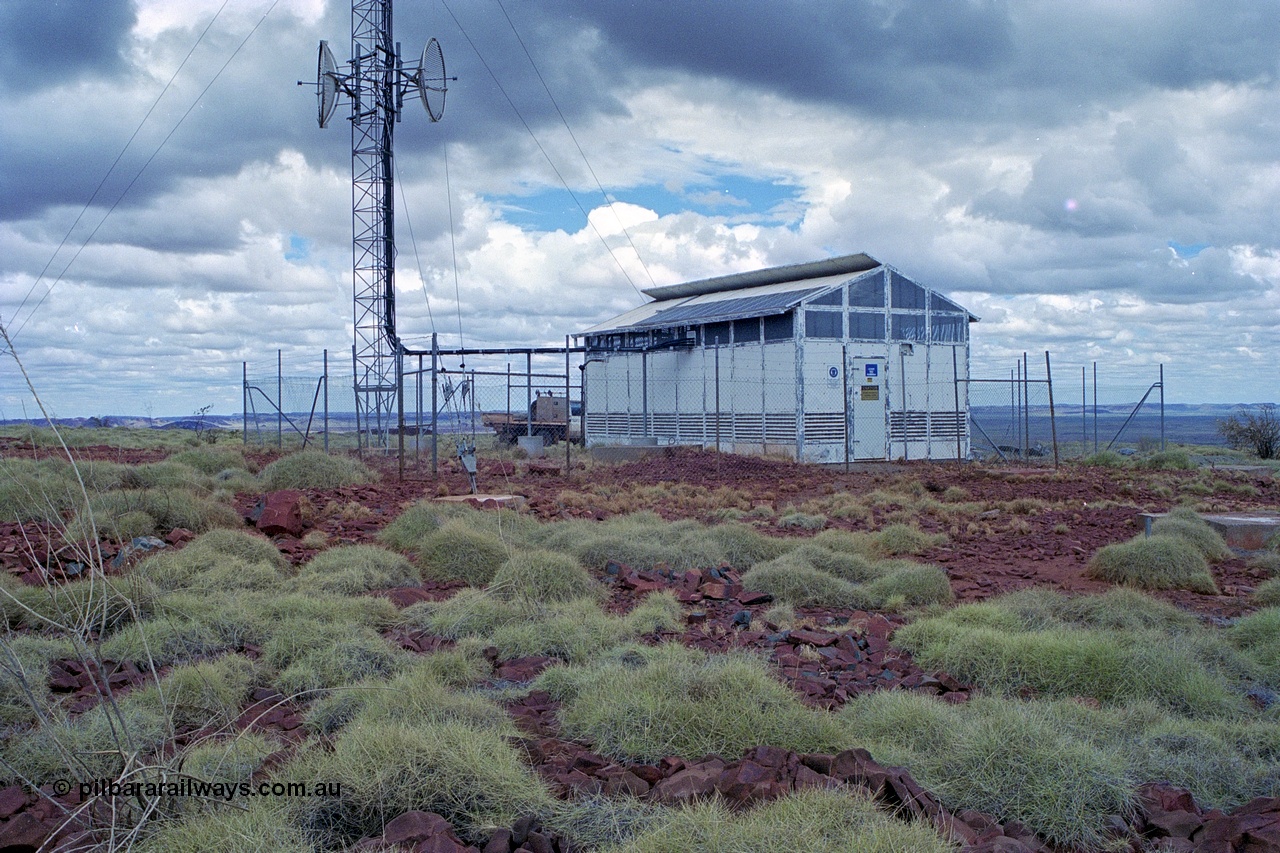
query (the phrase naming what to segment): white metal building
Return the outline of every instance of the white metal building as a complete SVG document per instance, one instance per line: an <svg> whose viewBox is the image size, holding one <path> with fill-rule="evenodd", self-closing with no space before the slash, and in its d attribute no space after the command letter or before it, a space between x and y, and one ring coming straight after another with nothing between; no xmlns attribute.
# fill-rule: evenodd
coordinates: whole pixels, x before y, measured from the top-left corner
<svg viewBox="0 0 1280 853"><path fill-rule="evenodd" d="M813 462L964 458L969 452L967 388L970 322L977 321L966 309L863 253L644 290L653 301L578 334L587 351L583 379L584 432L589 445L689 444L742 453L780 453Z"/></svg>

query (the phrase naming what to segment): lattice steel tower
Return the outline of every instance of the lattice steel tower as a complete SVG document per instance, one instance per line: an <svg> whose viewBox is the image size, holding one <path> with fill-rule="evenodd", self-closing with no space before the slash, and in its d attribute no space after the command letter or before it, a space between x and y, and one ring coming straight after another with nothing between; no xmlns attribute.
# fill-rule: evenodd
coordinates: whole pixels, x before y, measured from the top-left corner
<svg viewBox="0 0 1280 853"><path fill-rule="evenodd" d="M352 145L353 285L354 348L353 357L356 414L361 435L367 434L369 443L385 446L396 415L401 344L396 332L394 276L395 269L393 129L401 117L405 95L420 98L432 122L440 120L443 112L447 81L442 53L436 39L429 40L417 67L405 68L392 34L392 0L352 0L352 59L345 64L346 72L340 72L326 41L320 43L316 84L320 127L326 127L342 94L351 104Z"/></svg>

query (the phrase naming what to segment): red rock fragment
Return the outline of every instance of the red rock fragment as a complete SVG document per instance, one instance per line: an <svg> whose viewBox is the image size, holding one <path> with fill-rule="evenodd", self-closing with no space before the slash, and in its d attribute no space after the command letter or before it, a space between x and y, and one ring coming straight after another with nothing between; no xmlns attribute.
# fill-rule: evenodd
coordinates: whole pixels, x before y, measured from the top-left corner
<svg viewBox="0 0 1280 853"><path fill-rule="evenodd" d="M33 850L39 848L50 835L50 829L40 822L35 816L28 812L23 812L0 826L0 849Z"/></svg>
<svg viewBox="0 0 1280 853"><path fill-rule="evenodd" d="M806 629L791 630L789 637L790 641L797 644L811 645L817 647L823 647L833 645L838 641L838 635L822 632L813 631Z"/></svg>
<svg viewBox="0 0 1280 853"><path fill-rule="evenodd" d="M279 490L262 496L254 508L250 516L258 530L270 536L285 535L299 537L303 534L304 524L302 510L303 492L296 490Z"/></svg>
<svg viewBox="0 0 1280 853"><path fill-rule="evenodd" d="M12 785L0 791L0 819L8 818L23 808L27 801L27 795L21 785Z"/></svg>
<svg viewBox="0 0 1280 853"><path fill-rule="evenodd" d="M679 771L655 785L652 794L653 798L659 802L669 805L681 804L697 799L707 798L715 792L717 779L725 766L722 760L713 758Z"/></svg>

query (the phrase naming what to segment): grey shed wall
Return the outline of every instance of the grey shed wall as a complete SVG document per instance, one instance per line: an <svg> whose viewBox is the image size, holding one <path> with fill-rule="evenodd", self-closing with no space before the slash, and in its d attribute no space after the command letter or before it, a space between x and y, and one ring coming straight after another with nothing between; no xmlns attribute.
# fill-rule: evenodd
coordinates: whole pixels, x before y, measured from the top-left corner
<svg viewBox="0 0 1280 853"><path fill-rule="evenodd" d="M968 312L946 298L916 284L888 266L857 274L831 276L654 302L582 334L589 352L584 377L585 429L588 444L638 444L718 446L728 452L784 455L804 461L834 463L846 460L952 459L969 455L966 383L968 376ZM743 317L754 306L768 306Z"/></svg>

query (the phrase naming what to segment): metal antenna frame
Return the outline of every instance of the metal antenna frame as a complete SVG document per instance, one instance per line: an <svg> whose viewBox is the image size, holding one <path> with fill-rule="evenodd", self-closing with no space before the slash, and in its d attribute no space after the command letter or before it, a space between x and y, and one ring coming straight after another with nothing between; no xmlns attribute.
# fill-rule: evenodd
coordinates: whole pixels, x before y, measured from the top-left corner
<svg viewBox="0 0 1280 853"><path fill-rule="evenodd" d="M421 98L433 123L442 117L447 84L442 53L435 39L430 39L418 67L406 69L401 60L399 46L392 38L392 0L352 0L352 59L346 63L347 74L335 69L326 43L321 41L316 84L320 127L326 126L340 96L345 95L351 106L353 252L354 390L360 446L387 447L392 426L396 421L399 382L398 359L404 349L396 332L394 276L395 272L393 130L401 115L406 94Z"/></svg>

